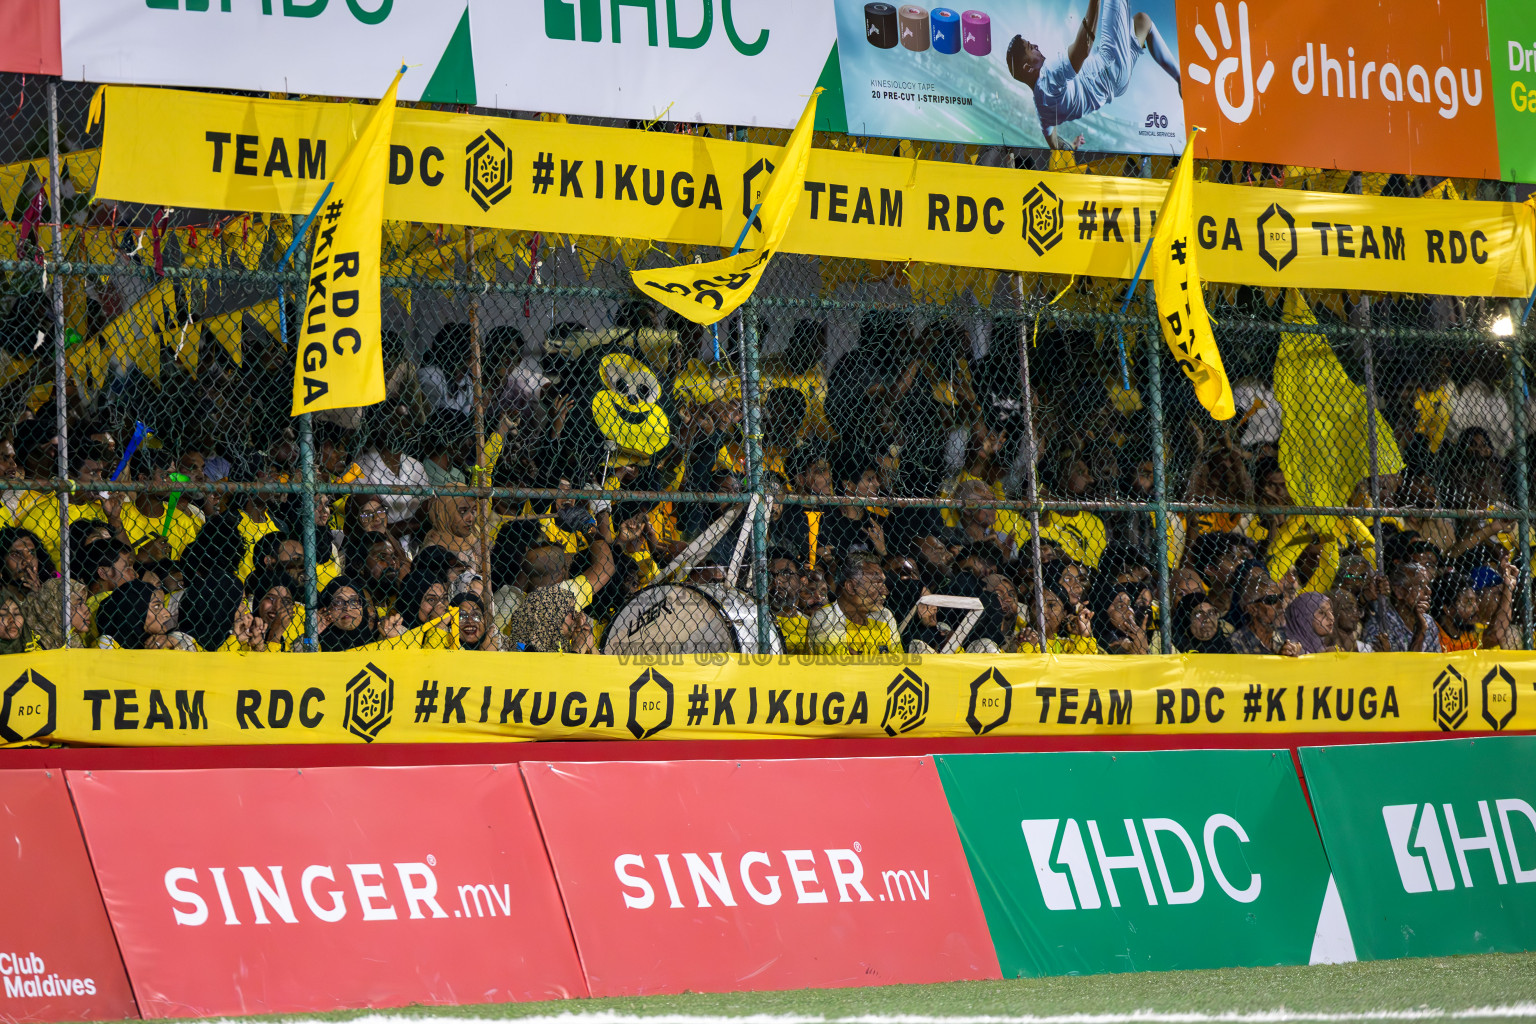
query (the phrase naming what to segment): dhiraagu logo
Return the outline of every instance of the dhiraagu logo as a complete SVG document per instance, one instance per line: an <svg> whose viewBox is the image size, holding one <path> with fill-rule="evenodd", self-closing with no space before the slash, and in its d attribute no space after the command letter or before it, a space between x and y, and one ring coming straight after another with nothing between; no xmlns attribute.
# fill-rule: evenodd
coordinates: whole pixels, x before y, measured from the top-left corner
<svg viewBox="0 0 1536 1024"><path fill-rule="evenodd" d="M376 25L386 21L393 7L394 0L308 0L261 0L261 11L263 15L293 18L315 18L325 13L328 7L334 12L347 9L358 22L367 25ZM146 7L151 9L172 10L184 9L189 12L208 12L215 9L224 13L231 13L232 0L145 0Z"/></svg>
<svg viewBox="0 0 1536 1024"><path fill-rule="evenodd" d="M630 31L629 42L638 44L642 28L648 46L657 47L662 44L661 23L665 21L665 46L670 49L699 49L710 43L715 27L715 0L666 0L664 10L658 11L659 0L544 0L544 24L546 37L554 40L623 43L626 24ZM760 54L768 44L769 29L738 25L734 18L731 0L719 0L719 21L730 44L740 54L750 57ZM611 11L609 22L605 25L604 10Z"/></svg>

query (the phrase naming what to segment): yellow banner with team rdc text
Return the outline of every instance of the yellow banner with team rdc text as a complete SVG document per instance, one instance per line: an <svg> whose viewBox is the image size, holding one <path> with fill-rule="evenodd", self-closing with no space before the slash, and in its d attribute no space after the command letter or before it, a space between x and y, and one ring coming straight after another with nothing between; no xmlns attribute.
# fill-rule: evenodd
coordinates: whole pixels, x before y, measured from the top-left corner
<svg viewBox="0 0 1536 1024"><path fill-rule="evenodd" d="M704 137L403 109L396 116L384 210L386 219L560 233L616 236L731 248L779 148L714 140ZM1001 270L1132 278L1169 185L1163 181L994 168L813 149L801 197L780 251L890 261L912 260ZM1536 212L1523 204L1342 195L1196 182L1193 214L1205 280L1263 286L1523 297L1536 289ZM304 214L318 199L331 162L340 160L372 108L360 105L225 97L186 91L108 86L98 197L173 207Z"/></svg>
<svg viewBox="0 0 1536 1024"><path fill-rule="evenodd" d="M182 745L455 742L505 740L1032 736L1044 737L1514 732L1536 730L1536 653L1318 655L1298 660L1264 657L916 656L886 659L696 656L651 658L401 650L300 655L88 650L9 655L1 659L0 742L4 745Z"/></svg>

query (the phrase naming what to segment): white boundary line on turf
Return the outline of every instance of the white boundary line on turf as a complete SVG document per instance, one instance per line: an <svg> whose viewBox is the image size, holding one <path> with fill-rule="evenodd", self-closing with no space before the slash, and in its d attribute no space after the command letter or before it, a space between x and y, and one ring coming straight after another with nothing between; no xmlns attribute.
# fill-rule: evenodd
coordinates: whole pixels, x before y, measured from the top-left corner
<svg viewBox="0 0 1536 1024"><path fill-rule="evenodd" d="M643 1015L599 1011L510 1018L477 1018L420 1016L407 1012L398 1015L372 1014L353 1019L349 1024L551 1024L659 1024L666 1021L681 1024L1346 1024L1375 1021L1408 1022L1442 1019L1481 1020L1536 1019L1536 1002L1452 1010L1423 1007L1413 1009L1350 1013L1308 1013L1283 1009L1246 1013L1157 1012L1144 1010L1127 1013L1082 1013L1058 1015L863 1015L839 1017L765 1014L734 1016L661 1014ZM286 1024L329 1024L311 1019L292 1018ZM240 1024L239 1020L211 1019L202 1024Z"/></svg>

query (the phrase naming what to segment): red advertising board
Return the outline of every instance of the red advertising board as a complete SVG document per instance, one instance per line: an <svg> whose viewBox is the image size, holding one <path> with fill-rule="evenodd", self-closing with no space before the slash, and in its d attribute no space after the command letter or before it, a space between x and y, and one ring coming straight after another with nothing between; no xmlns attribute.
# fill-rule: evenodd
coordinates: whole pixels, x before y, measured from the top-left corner
<svg viewBox="0 0 1536 1024"><path fill-rule="evenodd" d="M64 1021L114 1019L139 1016L96 884L61 771L8 770L0 773L0 920L0 1021Z"/></svg>
<svg viewBox="0 0 1536 1024"><path fill-rule="evenodd" d="M507 1001L585 996L586 988L557 891L521 777L515 766L466 765L406 768L236 769L215 771L67 773L102 891L144 1017L311 1012L360 1007Z"/></svg>
<svg viewBox="0 0 1536 1024"><path fill-rule="evenodd" d="M556 872L593 996L856 986L1000 977L998 965L965 858L931 757L762 761L524 763L524 772Z"/></svg>
<svg viewBox="0 0 1536 1024"><path fill-rule="evenodd" d="M0 0L0 71L48 75L61 75L61 58L59 0Z"/></svg>

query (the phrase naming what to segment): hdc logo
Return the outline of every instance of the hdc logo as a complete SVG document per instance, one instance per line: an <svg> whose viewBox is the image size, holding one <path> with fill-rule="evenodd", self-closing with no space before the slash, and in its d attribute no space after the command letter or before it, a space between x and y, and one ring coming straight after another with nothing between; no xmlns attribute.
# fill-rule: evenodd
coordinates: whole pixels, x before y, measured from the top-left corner
<svg viewBox="0 0 1536 1024"><path fill-rule="evenodd" d="M1205 891L1205 867L1225 894L1238 903L1252 903L1261 894L1262 876L1245 868L1234 868L1233 875L1249 872L1242 888L1235 885L1217 857L1216 837L1223 829L1232 832L1240 843L1249 843L1248 834L1233 816L1217 813L1208 818L1202 830L1204 863L1190 833L1172 818L1144 818L1138 831L1136 819L1123 819L1129 850L1128 854L1108 855L1098 821L1088 820L1086 825L1095 856L1091 862L1078 820L1068 818L1063 829L1059 819L1025 819L1020 823L1047 910L1096 910L1103 905L1092 864L1096 863L1112 908L1122 906L1114 875L1115 871L1136 871L1148 906L1157 906L1158 899L1140 835L1144 831L1165 902L1170 905L1198 903ZM1179 870L1181 878L1187 870L1192 878L1187 888L1175 889L1161 836L1173 836L1190 866Z"/></svg>
<svg viewBox="0 0 1536 1024"><path fill-rule="evenodd" d="M666 46L670 49L698 49L709 43L714 23L714 6L712 0L704 0L696 22L686 17L680 17L677 5L669 0L666 6ZM547 39L576 41L578 25L578 4L572 0L544 0L544 26ZM747 42L734 24L731 0L721 0L721 21L732 47L744 56L756 56L766 47L770 33L768 28L761 29L755 40ZM600 0L579 0L580 39L584 42L602 42L604 37L603 9L607 6ZM642 4L647 43L651 47L659 46L658 17L655 3ZM611 5L610 22L611 41L616 44L622 43L621 4L616 2ZM691 28L695 23L700 27L690 35L681 34L684 26Z"/></svg>
<svg viewBox="0 0 1536 1024"><path fill-rule="evenodd" d="M1383 806L1382 815L1401 882L1407 894L1454 890L1456 885L1445 838L1434 803ZM1463 887L1474 888L1467 853L1481 850L1488 854L1497 884L1509 884L1497 837L1501 831L1514 883L1536 882L1536 840L1526 839L1530 867L1522 866L1511 817L1518 813L1536 830L1536 809L1522 799L1494 800L1501 828L1496 832L1488 800L1477 801L1482 834L1463 836L1451 803L1441 805L1450 838L1450 852L1454 852Z"/></svg>

